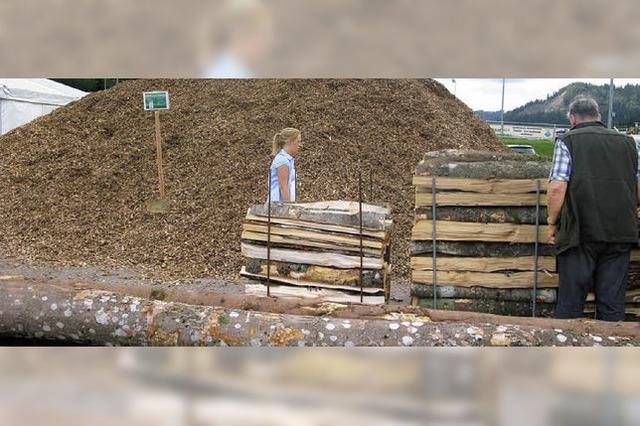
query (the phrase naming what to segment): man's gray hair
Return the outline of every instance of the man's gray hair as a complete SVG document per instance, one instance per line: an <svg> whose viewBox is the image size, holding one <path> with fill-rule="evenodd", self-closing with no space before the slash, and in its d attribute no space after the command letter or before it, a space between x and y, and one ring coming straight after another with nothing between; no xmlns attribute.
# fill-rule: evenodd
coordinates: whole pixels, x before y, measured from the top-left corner
<svg viewBox="0 0 640 426"><path fill-rule="evenodd" d="M573 115L581 118L582 119L593 118L599 120L601 116L600 115L599 107L596 101L592 97L584 95L579 95L574 98L569 107L569 110L567 116Z"/></svg>

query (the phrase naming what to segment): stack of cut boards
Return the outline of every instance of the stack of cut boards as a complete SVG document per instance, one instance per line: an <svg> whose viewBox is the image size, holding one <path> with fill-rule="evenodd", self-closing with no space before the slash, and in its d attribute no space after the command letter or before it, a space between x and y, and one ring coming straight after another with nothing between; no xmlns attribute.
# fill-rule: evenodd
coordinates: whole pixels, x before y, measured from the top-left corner
<svg viewBox="0 0 640 426"><path fill-rule="evenodd" d="M415 221L412 233L411 252L412 278L412 303L432 308L434 303L433 230L432 213L433 199L432 184L435 177L436 303L436 308L508 315L532 316L535 258L537 186L540 182L540 196L537 270L536 316L552 315L557 296L558 279L554 247L548 243L546 228L546 195L550 163L538 157L519 154L448 150L428 153L417 167L413 182L416 189ZM634 291L640 283L631 281L629 288L627 308L630 314L637 310L637 295ZM640 256L634 251L632 266L640 264ZM593 312L593 303L588 303L585 310Z"/></svg>
<svg viewBox="0 0 640 426"><path fill-rule="evenodd" d="M243 224L241 250L245 260L240 275L252 280L245 288L247 294L267 295L267 259L270 258L269 283L270 295L279 297L314 298L332 302L348 302L374 304L386 303L389 296L390 253L389 249L392 224L390 210L383 207L362 203L362 234L360 230L360 208L358 202L338 201L309 203L272 203L270 223L267 205L255 205L249 208Z"/></svg>

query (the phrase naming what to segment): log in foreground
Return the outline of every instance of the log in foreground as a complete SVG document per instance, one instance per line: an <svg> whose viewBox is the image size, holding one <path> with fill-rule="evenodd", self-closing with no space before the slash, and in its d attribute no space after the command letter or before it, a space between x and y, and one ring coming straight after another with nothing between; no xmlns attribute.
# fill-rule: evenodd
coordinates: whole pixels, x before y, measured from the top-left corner
<svg viewBox="0 0 640 426"><path fill-rule="evenodd" d="M590 325L584 322L558 321L549 323L566 325L564 331L557 331L561 326L547 328L525 325L496 325L503 321L519 321L524 319L491 317L492 321L443 323L430 322L439 316L456 320L451 314L464 315L469 314L426 310L423 315L399 315L392 319L356 319L348 320L326 317L262 313L230 308L188 305L183 303L154 301L113 292L98 290L80 290L56 285L12 280L0 280L0 335L6 336L45 339L85 344L105 345L266 346L417 346L445 345L450 346L475 346L486 345L507 346L638 345L640 333L626 324L593 324L592 329L608 330L605 336L584 332L568 331L570 325L589 330ZM632 337L622 337L615 333L616 329Z"/></svg>

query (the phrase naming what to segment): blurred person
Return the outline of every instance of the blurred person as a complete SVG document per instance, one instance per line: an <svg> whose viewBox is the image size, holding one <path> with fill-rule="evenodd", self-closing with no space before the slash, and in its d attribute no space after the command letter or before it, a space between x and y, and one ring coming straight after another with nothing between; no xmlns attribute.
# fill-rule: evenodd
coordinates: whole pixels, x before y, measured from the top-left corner
<svg viewBox="0 0 640 426"><path fill-rule="evenodd" d="M293 128L286 128L275 134L272 143L272 154L274 157L270 167L270 181L271 201L285 203L296 201L296 181L295 158L299 153L302 146L300 130Z"/></svg>
<svg viewBox="0 0 640 426"><path fill-rule="evenodd" d="M222 13L222 20L219 24L218 33L218 54L214 57L213 61L206 66L204 72L204 77L215 78L255 78L255 68L264 57L271 49L273 37L272 32L272 19L269 11L260 0L230 0L225 3Z"/></svg>
<svg viewBox="0 0 640 426"><path fill-rule="evenodd" d="M640 191L639 148L631 137L605 127L601 120L598 104L588 96L577 96L570 105L568 115L572 128L556 142L548 191L548 234L550 241L556 245L559 282L556 318L577 318L582 316L584 304L588 293L594 291L596 298L596 317L601 320L614 321L624 320L627 277L631 249L638 244L638 229L636 211Z"/></svg>

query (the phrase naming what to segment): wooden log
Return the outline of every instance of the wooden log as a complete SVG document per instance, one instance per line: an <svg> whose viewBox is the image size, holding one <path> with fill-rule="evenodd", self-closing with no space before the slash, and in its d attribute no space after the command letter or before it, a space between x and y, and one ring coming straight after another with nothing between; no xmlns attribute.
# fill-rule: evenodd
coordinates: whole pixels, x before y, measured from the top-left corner
<svg viewBox="0 0 640 426"><path fill-rule="evenodd" d="M457 256L480 257L507 257L530 256L534 255L534 243L515 243L485 242L467 242L445 241L436 241L436 250L438 254ZM431 255L432 251L432 241L410 241L410 252L412 256L425 255ZM539 250L539 256L555 256L555 247L551 245L540 245Z"/></svg>
<svg viewBox="0 0 640 426"><path fill-rule="evenodd" d="M512 345L516 346L575 345L592 345L596 344L591 334L595 330L607 332L607 336L633 335L612 340L604 339L602 345L617 345L638 344L638 331L626 324L620 325L597 322L561 321L565 340L559 341L553 327L540 327L544 322L527 319L529 325L511 326L521 318L490 317L492 321L431 323L431 319L453 314L458 318L469 313L425 310L420 314L402 319L355 319L347 320L328 317L267 313L211 306L198 306L174 302L165 302L99 290L79 290L58 285L3 281L0 285L0 309L2 316L0 323L0 336L15 338L30 338L88 345L189 346L439 346L447 345L466 346ZM571 332L570 328L587 330L583 332Z"/></svg>
<svg viewBox="0 0 640 426"><path fill-rule="evenodd" d="M532 289L498 289L479 287L441 286L436 286L436 294L437 298L462 299L484 299L519 302L531 302L533 297ZM410 292L411 296L423 299L433 299L433 286L418 284L412 284ZM557 299L557 289L542 288L536 292L536 301L544 303L555 303Z"/></svg>
<svg viewBox="0 0 640 426"><path fill-rule="evenodd" d="M539 156L531 155L525 155L511 151L503 152L453 149L445 149L447 150L431 151L426 153L423 157L423 161L428 162L449 162L453 161L460 162L493 162L516 161L520 162L527 161L540 161L543 159Z"/></svg>
<svg viewBox="0 0 640 426"><path fill-rule="evenodd" d="M465 271L437 271L437 283L441 285L452 285L466 287L513 288L532 288L534 283L534 272L494 273L471 272ZM558 278L557 274L538 273L538 288L553 288L558 286ZM424 271L412 270L412 282L420 284L433 284L433 275L431 271Z"/></svg>
<svg viewBox="0 0 640 426"><path fill-rule="evenodd" d="M537 189L536 180L528 179L477 179L438 177L436 179L436 186L437 190L445 190L449 191L454 190L458 191L488 194L513 194L536 193ZM428 176L413 176L413 182L417 193L432 193L432 177ZM541 182L541 191L546 192L548 185L547 179Z"/></svg>
<svg viewBox="0 0 640 426"><path fill-rule="evenodd" d="M518 302L488 299L443 299L436 299L436 308L442 310L460 311L465 313L465 311L507 316L532 316L532 306L531 302ZM536 307L536 315L544 317L553 315L555 305L551 303L538 303ZM433 308L433 299L418 299L418 306Z"/></svg>
<svg viewBox="0 0 640 426"><path fill-rule="evenodd" d="M372 293L362 291L365 293L362 298L362 301L359 293L337 290L326 288L302 287L293 285L276 285L271 285L269 294L274 297L301 299L314 299L320 302L347 303L361 303L367 305L379 305L385 303L385 296L380 292ZM245 294L250 295L263 297L267 297L267 286L262 284L247 284L245 287Z"/></svg>
<svg viewBox="0 0 640 426"><path fill-rule="evenodd" d="M273 227L275 225L294 226L299 228L333 232L354 235L360 235L359 227L353 227L329 224L316 223L312 222L294 219L272 218L271 222ZM363 228L362 236L383 240L387 240L389 236L389 231L380 231ZM248 221L262 223L267 223L268 219L266 217L247 214L246 219Z"/></svg>
<svg viewBox="0 0 640 426"><path fill-rule="evenodd" d="M491 223L487 224L478 223L443 221L436 221L436 236L438 240L455 241L507 242L512 243L533 243L535 240L536 229L535 225L495 224ZM415 224L412 231L412 240L432 240L432 227L431 220L418 220ZM543 226L539 233L540 243L544 244L548 243L548 237Z"/></svg>
<svg viewBox="0 0 640 426"><path fill-rule="evenodd" d="M314 253L329 253L340 254L348 256L359 256L361 251L345 250L341 248L328 249L316 247L295 245L291 244L282 244L271 241L271 249L277 248L281 249L305 252ZM257 246L263 247L267 247L267 241L249 240L241 240L241 243L246 243ZM366 251L369 249L364 249L364 257L375 258L379 258L381 253L371 254Z"/></svg>
<svg viewBox="0 0 640 426"><path fill-rule="evenodd" d="M527 207L468 207L446 206L438 206L436 210L436 219L439 220L468 222L492 223L535 224L535 208ZM415 209L415 220L432 220L431 205ZM546 220L547 214L546 207L541 206L539 217L540 225L546 225Z"/></svg>
<svg viewBox="0 0 640 426"><path fill-rule="evenodd" d="M626 303L629 304L640 303L640 289L635 288L633 289L629 289L626 291L625 298ZM595 294L593 293L588 293L586 301L589 302L595 302Z"/></svg>
<svg viewBox="0 0 640 426"><path fill-rule="evenodd" d="M327 202L303 203L286 203L288 204L276 203L272 204L271 216L278 218L302 220L311 222L355 227L359 227L359 208L357 202L339 201L325 201ZM392 224L391 219L390 210L386 208L365 203L363 206L363 226L369 229L380 230L386 230L390 229ZM257 216L267 216L268 211L266 203L264 204L251 206L248 213Z"/></svg>
<svg viewBox="0 0 640 426"><path fill-rule="evenodd" d="M462 271L485 272L510 271L530 271L534 270L535 262L535 256L525 256L521 257L438 257L436 260L436 266L439 271ZM411 257L411 270L429 271L433 270L433 263L431 257ZM538 271L556 272L556 258L543 256L538 258Z"/></svg>
<svg viewBox="0 0 640 426"><path fill-rule="evenodd" d="M479 179L547 179L550 171L550 162L532 161L517 161L509 160L507 161L477 162L447 161L420 162L416 168L415 175L420 176L436 176L456 178Z"/></svg>
<svg viewBox="0 0 640 426"><path fill-rule="evenodd" d="M338 268L343 269L352 269L360 267L360 256L351 256L342 254L322 252L308 252L277 248L271 248L271 259L275 261L308 264ZM241 252L244 257L260 259L267 259L267 247L241 242ZM382 257L363 257L363 268L368 269L381 269L385 266Z"/></svg>
<svg viewBox="0 0 640 426"><path fill-rule="evenodd" d="M271 234L274 235L311 241L332 243L336 245L360 247L360 238L356 237L330 233L331 232L310 231L293 227L286 227L271 224ZM362 243L364 247L382 250L385 244L381 239L373 239L363 236ZM246 222L243 225L243 230L258 233L267 233L268 227L266 224L257 224Z"/></svg>
<svg viewBox="0 0 640 426"><path fill-rule="evenodd" d="M272 244L277 244L282 247L297 248L303 250L308 247L326 250L327 251L338 251L356 253L360 254L360 248L353 246L338 245L330 243L319 242L295 238L290 238L280 235L271 235L270 240ZM241 232L241 239L244 241L268 242L269 238L268 234L246 231ZM382 249L363 248L362 252L371 256L382 256Z"/></svg>
<svg viewBox="0 0 640 426"><path fill-rule="evenodd" d="M335 286L340 286L349 289L360 286L360 273L359 269L340 269L330 268L314 265L295 264L283 262L271 262L271 273L275 277L285 278L320 284ZM361 273L363 278L362 283L364 287L379 288L383 288L384 284L384 271L376 270L365 270ZM247 273L262 275L267 276L267 263L265 260L253 259L245 259L245 269Z"/></svg>
<svg viewBox="0 0 640 426"><path fill-rule="evenodd" d="M521 207L525 206L532 207L536 206L537 198L537 194L482 194L462 192L438 192L436 195L436 202L438 206L455 206L460 207L483 206L507 206ZM432 205L432 193L416 193L415 208L427 207ZM540 205L545 207L547 203L546 196L540 197Z"/></svg>

